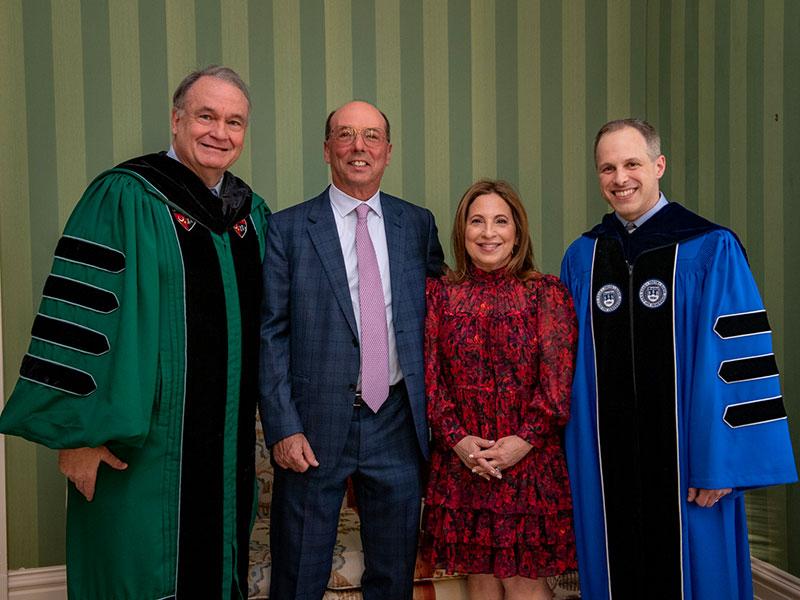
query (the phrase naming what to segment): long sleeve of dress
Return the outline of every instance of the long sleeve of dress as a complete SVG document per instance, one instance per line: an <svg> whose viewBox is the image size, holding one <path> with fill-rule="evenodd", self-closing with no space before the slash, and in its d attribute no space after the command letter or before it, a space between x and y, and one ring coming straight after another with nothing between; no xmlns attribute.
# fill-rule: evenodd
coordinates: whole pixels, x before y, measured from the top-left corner
<svg viewBox="0 0 800 600"><path fill-rule="evenodd" d="M566 287L554 277L546 276L534 284L534 309L538 313L537 328L537 343L539 367L538 382L534 390L532 401L526 405L521 430L516 434L535 447L541 447L546 437L558 426L563 426L569 418L570 393L574 369L577 338L577 322L572 300Z"/></svg>
<svg viewBox="0 0 800 600"><path fill-rule="evenodd" d="M425 374L427 405L427 414L433 438L448 447L452 447L468 434L456 414L453 396L448 393L448 387L443 370L444 366L440 349L440 319L446 301L442 279L429 279L426 286L426 295L427 311L425 325Z"/></svg>

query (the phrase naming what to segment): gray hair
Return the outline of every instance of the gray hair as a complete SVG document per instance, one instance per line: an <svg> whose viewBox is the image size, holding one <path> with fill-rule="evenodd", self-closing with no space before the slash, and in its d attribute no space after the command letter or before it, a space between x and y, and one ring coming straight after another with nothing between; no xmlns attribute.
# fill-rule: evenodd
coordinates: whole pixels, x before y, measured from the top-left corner
<svg viewBox="0 0 800 600"><path fill-rule="evenodd" d="M216 65L211 65L202 69L194 71L189 74L180 82L173 95L173 108L180 110L184 107L186 96L190 88L202 77L207 76L222 80L235 86L242 92L246 99L249 109L251 102L248 87L239 75L232 69L228 67Z"/></svg>
<svg viewBox="0 0 800 600"><path fill-rule="evenodd" d="M656 130L650 123L643 119L635 118L626 118L624 119L612 120L603 125L598 132L594 141L594 148L595 164L597 161L597 148L600 140L605 134L620 130L629 127L635 129L644 137L647 147L648 156L653 160L657 159L661 154L661 142L659 134Z"/></svg>

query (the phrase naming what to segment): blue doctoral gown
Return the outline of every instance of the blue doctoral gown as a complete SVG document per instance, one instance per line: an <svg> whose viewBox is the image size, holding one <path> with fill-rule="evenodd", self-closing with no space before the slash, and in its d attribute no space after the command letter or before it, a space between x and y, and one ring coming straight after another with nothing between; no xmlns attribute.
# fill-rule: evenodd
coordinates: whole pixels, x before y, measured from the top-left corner
<svg viewBox="0 0 800 600"><path fill-rule="evenodd" d="M570 246L563 260L561 276L573 295L580 332L570 420L566 430L566 447L573 497L582 596L592 600L640 598L699 600L711 598L752 599L752 586L743 493L745 489L796 481L797 477L766 312L737 236L672 202L629 235L613 214ZM688 488L733 488L733 492L708 509L686 502Z"/></svg>

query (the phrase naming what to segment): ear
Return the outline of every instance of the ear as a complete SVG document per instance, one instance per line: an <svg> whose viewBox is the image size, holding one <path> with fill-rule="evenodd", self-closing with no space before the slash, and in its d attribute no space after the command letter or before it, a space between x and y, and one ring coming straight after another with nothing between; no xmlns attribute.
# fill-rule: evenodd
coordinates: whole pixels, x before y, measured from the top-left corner
<svg viewBox="0 0 800 600"><path fill-rule="evenodd" d="M664 155L660 155L655 161L656 169L656 175L659 180L662 177L665 171L666 167L666 158Z"/></svg>
<svg viewBox="0 0 800 600"><path fill-rule="evenodd" d="M171 114L171 129L173 136L177 134L177 126L179 121L181 117L178 113L178 109L173 107Z"/></svg>
<svg viewBox="0 0 800 600"><path fill-rule="evenodd" d="M328 142L327 140L323 142L323 154L325 163L330 164L331 162L330 148L329 147Z"/></svg>
<svg viewBox="0 0 800 600"><path fill-rule="evenodd" d="M387 167L390 163L392 152L392 144L388 142L386 161L386 165Z"/></svg>

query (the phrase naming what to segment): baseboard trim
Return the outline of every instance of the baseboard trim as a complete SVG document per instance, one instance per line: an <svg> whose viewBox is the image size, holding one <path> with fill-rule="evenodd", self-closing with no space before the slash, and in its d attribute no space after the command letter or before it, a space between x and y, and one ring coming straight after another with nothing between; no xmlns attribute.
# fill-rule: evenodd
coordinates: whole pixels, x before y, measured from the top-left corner
<svg viewBox="0 0 800 600"><path fill-rule="evenodd" d="M66 600L66 571L64 566L49 567L13 570L8 573L8 600ZM754 590L754 600L795 600L800 597L800 579L767 563L756 558L751 558Z"/></svg>
<svg viewBox="0 0 800 600"><path fill-rule="evenodd" d="M66 582L66 569L64 565L60 566L24 569L9 571L8 578L8 600L63 600L67 599Z"/></svg>
<svg viewBox="0 0 800 600"><path fill-rule="evenodd" d="M751 558L754 592L754 600L795 600L800 598L800 579L770 564L755 558Z"/></svg>

